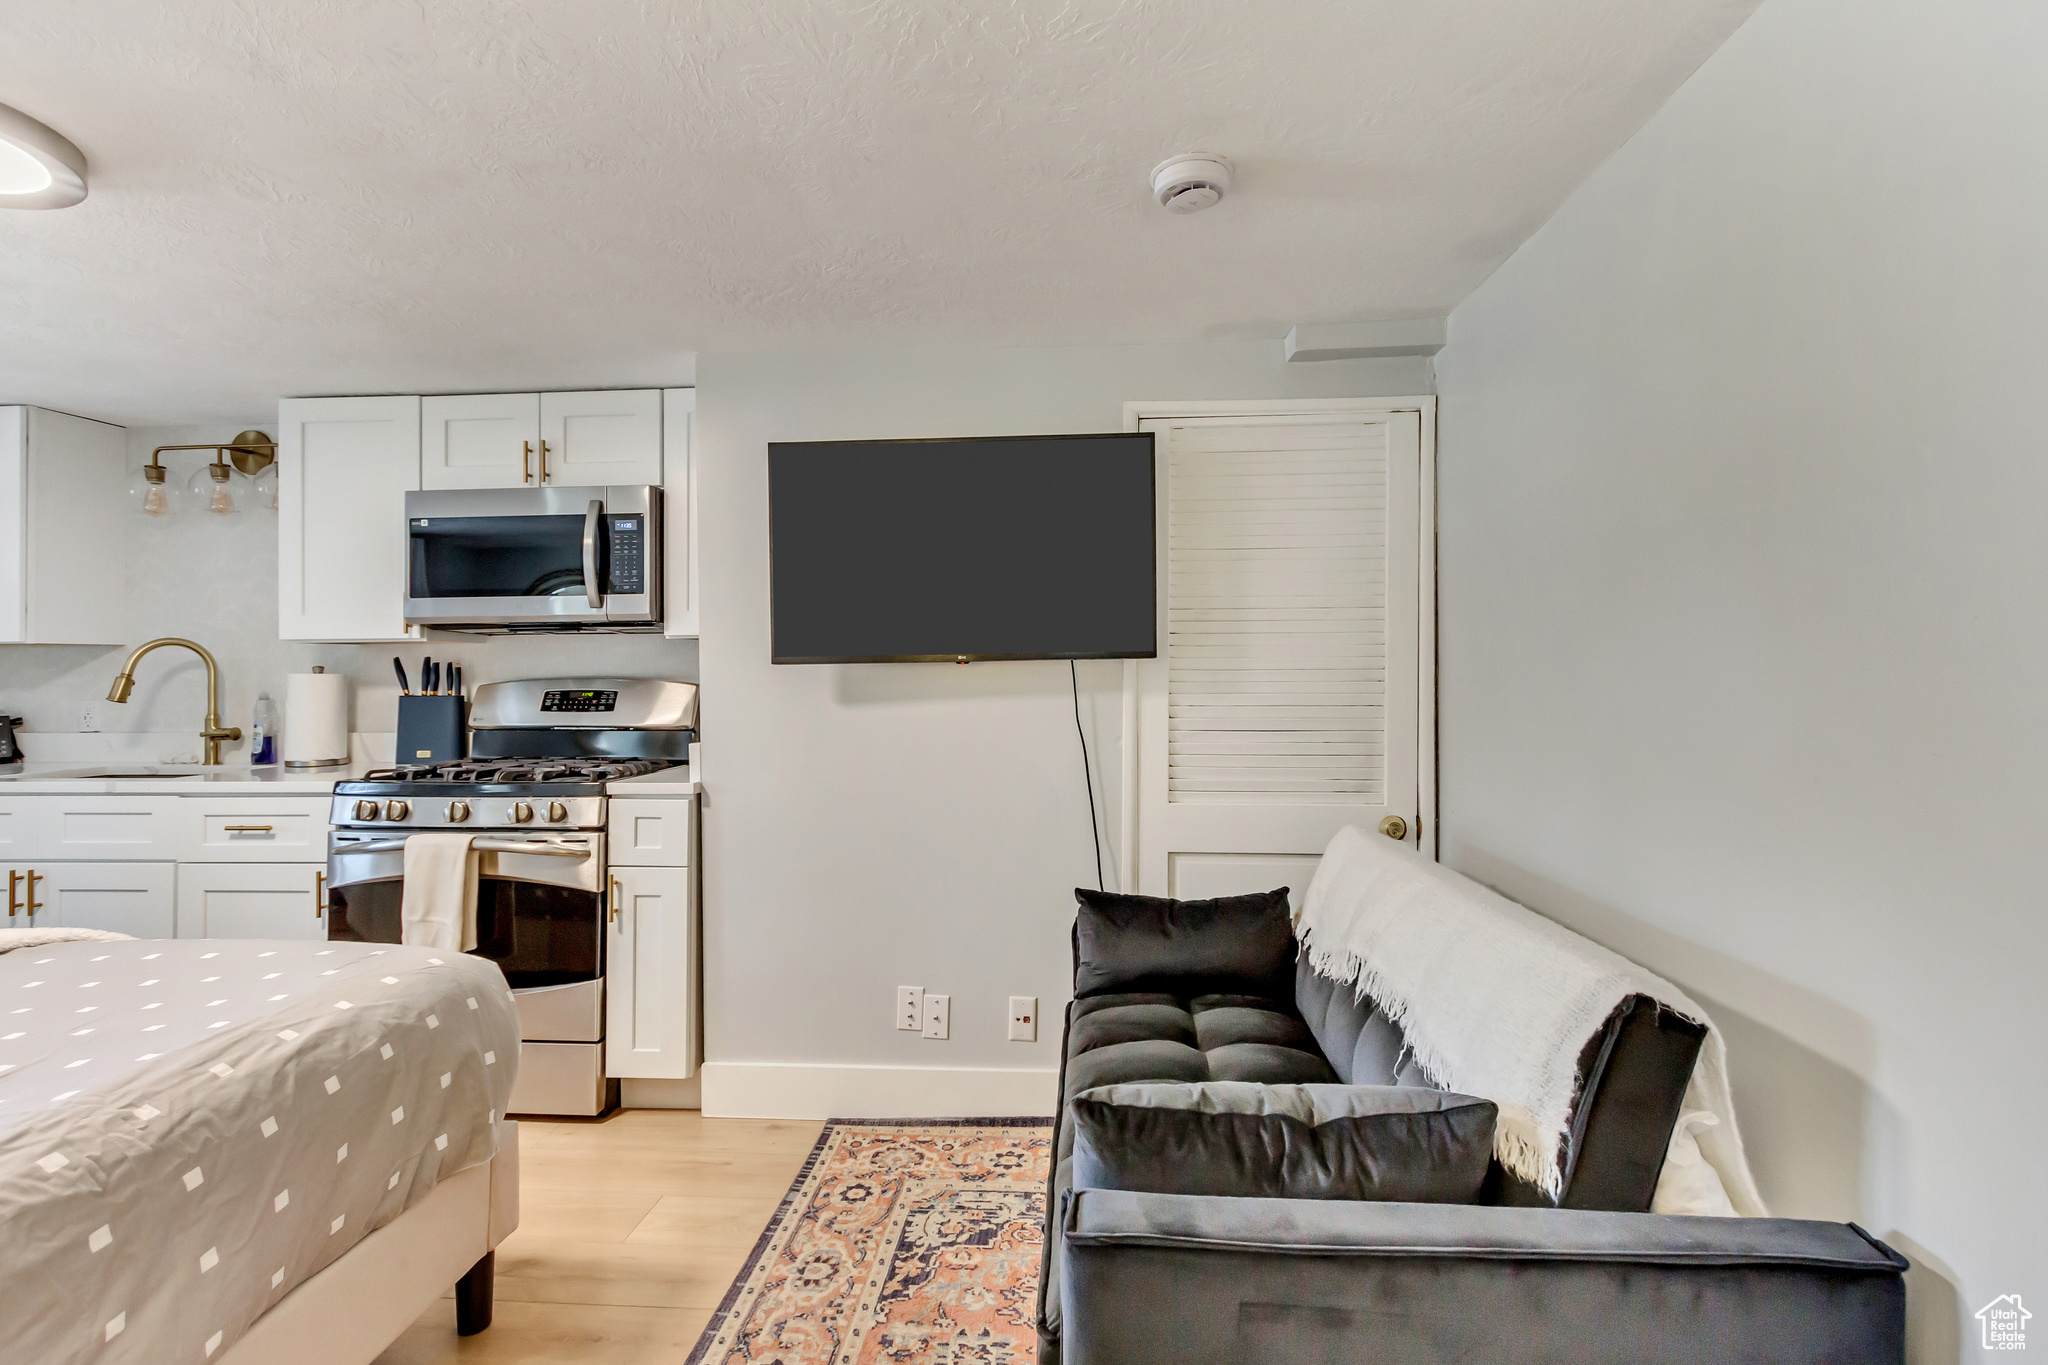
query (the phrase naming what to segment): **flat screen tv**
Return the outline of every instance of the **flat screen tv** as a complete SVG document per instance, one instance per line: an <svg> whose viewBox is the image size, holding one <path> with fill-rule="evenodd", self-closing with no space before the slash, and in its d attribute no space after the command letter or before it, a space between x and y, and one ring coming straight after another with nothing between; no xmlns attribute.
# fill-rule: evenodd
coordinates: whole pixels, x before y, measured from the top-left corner
<svg viewBox="0 0 2048 1365"><path fill-rule="evenodd" d="M777 443L769 445L772 644L775 663L1141 658L1156 656L1153 437L1143 433L1005 438Z"/></svg>

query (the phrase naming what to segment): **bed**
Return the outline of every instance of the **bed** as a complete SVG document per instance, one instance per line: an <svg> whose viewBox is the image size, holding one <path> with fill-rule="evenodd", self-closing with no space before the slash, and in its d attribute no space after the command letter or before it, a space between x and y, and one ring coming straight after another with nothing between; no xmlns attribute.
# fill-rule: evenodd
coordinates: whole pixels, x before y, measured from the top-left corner
<svg viewBox="0 0 2048 1365"><path fill-rule="evenodd" d="M35 942L0 943L0 1228L0 1336L7 1359L49 1364L194 1361L214 1365L366 1365L453 1283L465 1331L488 1323L492 1248L517 1224L516 1126L502 1118L519 1056L516 1007L495 964L458 953L391 945L220 939Z"/></svg>

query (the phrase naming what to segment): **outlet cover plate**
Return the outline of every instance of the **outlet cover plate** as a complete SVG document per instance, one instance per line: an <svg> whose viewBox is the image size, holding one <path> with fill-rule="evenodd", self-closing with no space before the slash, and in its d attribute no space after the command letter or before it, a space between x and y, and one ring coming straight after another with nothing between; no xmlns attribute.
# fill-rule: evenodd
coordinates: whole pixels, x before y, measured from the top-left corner
<svg viewBox="0 0 2048 1365"><path fill-rule="evenodd" d="M924 993L922 987L908 986L899 986L896 995L895 1028L905 1031L921 1031L924 1026Z"/></svg>
<svg viewBox="0 0 2048 1365"><path fill-rule="evenodd" d="M1037 1038L1037 997L1011 996L1009 1000L1009 1015L1008 1038L1012 1041L1035 1042Z"/></svg>
<svg viewBox="0 0 2048 1365"><path fill-rule="evenodd" d="M943 1040L949 1038L950 1016L950 997L942 994L925 994L924 999L924 1015L923 1036L928 1039Z"/></svg>

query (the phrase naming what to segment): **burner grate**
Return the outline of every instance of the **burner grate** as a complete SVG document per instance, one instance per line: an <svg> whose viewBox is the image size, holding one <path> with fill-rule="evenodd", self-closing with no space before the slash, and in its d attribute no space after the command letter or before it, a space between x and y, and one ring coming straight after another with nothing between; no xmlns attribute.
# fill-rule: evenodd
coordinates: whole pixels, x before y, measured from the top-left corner
<svg viewBox="0 0 2048 1365"><path fill-rule="evenodd" d="M672 765L651 760L543 758L527 759L454 760L431 764L402 764L368 772L362 780L369 782L406 782L481 785L556 782L598 782L615 780L658 771Z"/></svg>

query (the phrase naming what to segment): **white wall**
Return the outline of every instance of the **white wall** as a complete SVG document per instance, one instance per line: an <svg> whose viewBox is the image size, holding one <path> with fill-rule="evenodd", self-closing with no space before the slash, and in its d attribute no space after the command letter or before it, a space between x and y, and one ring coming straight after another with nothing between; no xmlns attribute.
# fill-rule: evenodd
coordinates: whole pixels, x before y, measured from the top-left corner
<svg viewBox="0 0 2048 1365"><path fill-rule="evenodd" d="M711 1112L1050 1112L1062 1006L1069 993L1073 888L1095 880L1067 665L1056 662L772 666L769 635L766 450L769 441L1120 431L1125 400L1390 395L1429 391L1426 361L1284 364L1274 342L1136 348L877 350L700 356L698 429L703 502L705 754L706 1109ZM1080 664L1106 838L1115 833L1120 663ZM952 1039L938 1043L892 1028L893 992L900 983L952 996ZM1038 995L1047 1021L1035 1045L1005 1041L1008 995ZM951 1077L831 1071L850 1066L962 1069ZM1000 1069L1037 1071L1006 1087L987 1074Z"/></svg>
<svg viewBox="0 0 2048 1365"><path fill-rule="evenodd" d="M1781 1213L1856 1219L1913 1257L1912 1326L1918 1360L1976 1355L1976 1309L2010 1291L2048 1313L2048 1178L2043 1175L2048 869L2048 470L2040 402L2048 360L2048 11L2035 4L1876 0L1767 0L1755 17L1453 317L1440 378L1442 807L1445 860L1649 963L1707 998L1730 1040L1740 1110L1764 1194Z"/></svg>
<svg viewBox="0 0 2048 1365"><path fill-rule="evenodd" d="M267 690L282 710L284 676L318 664L354 679L353 728L386 733L395 729L398 688L389 660L402 654L415 687L421 682L418 664L424 655L463 665L466 684L518 677L576 673L697 679L697 644L654 637L580 636L557 640L475 638L406 645L361 646L290 643L277 639L277 514L248 505L235 516L217 517L192 511L188 506L165 518L149 518L126 506L108 507L103 524L108 543L127 542L130 639L126 647L0 645L0 712L27 717L27 731L144 731L166 736L164 757L199 753L197 734L205 709L204 665L187 650L157 650L142 663L129 704L109 704L105 695L129 648L157 635L190 637L214 652L220 663L223 719L248 731L256 694ZM130 467L139 469L155 446L227 440L245 428L275 433L276 411L216 426L129 429ZM162 457L174 480L187 478L211 458L210 452L171 452ZM246 745L229 744L223 755L228 763L246 760Z"/></svg>

